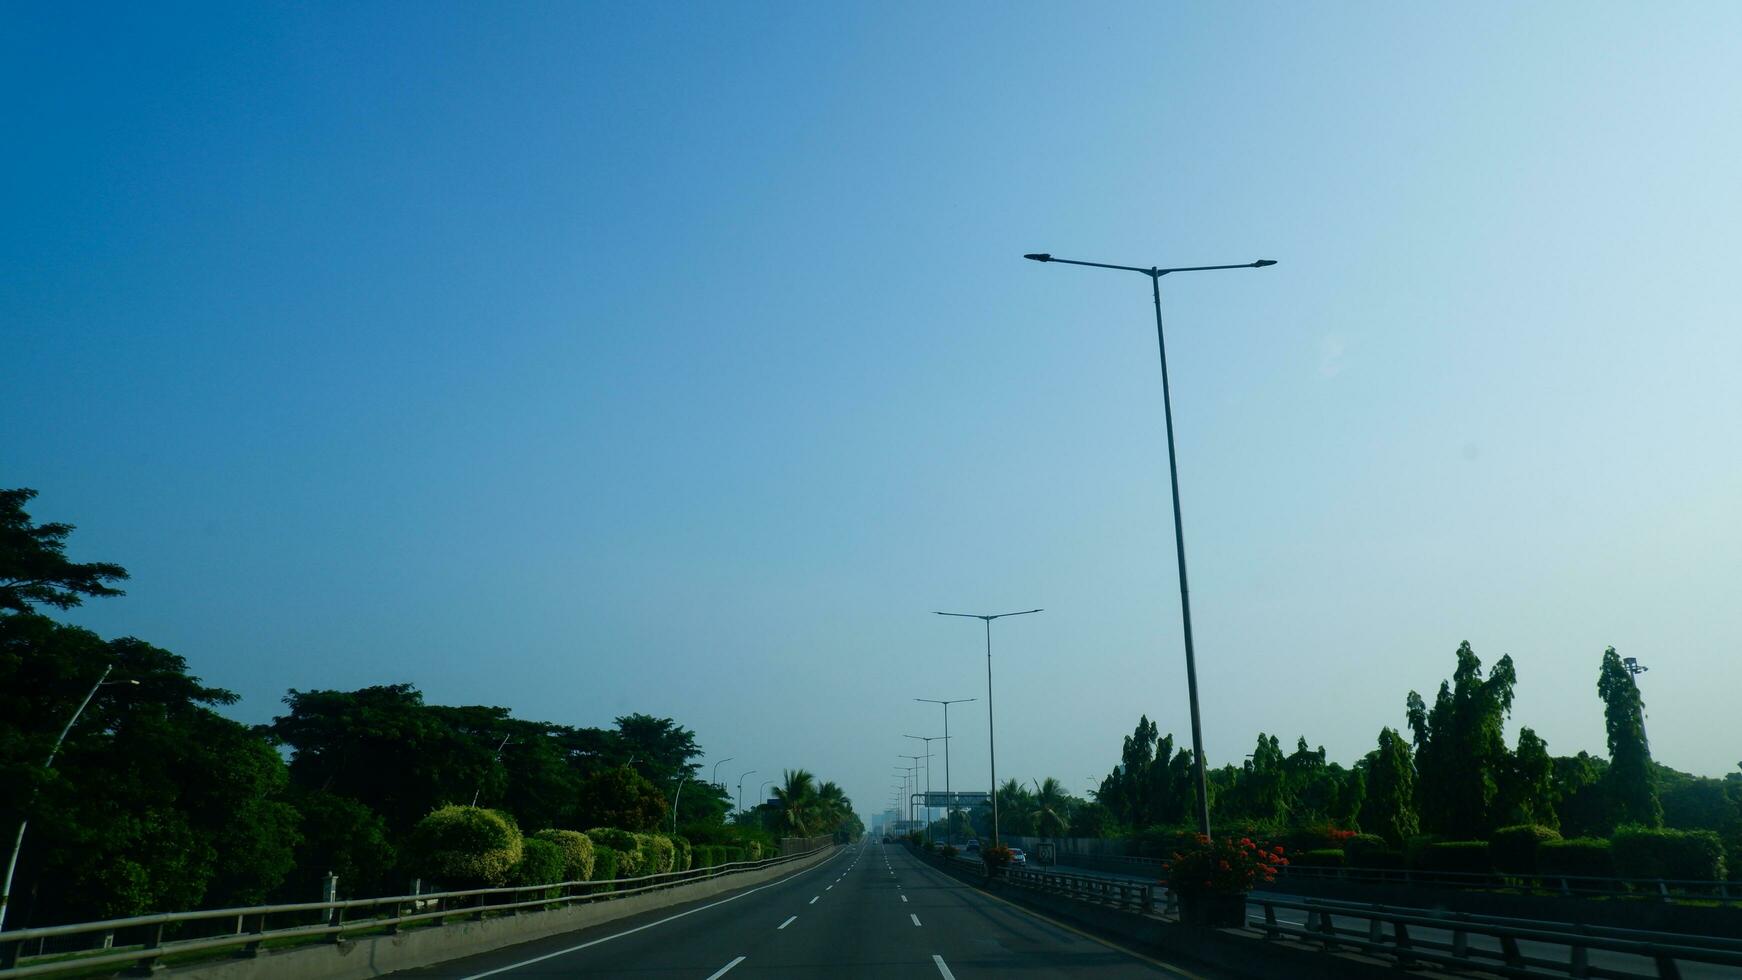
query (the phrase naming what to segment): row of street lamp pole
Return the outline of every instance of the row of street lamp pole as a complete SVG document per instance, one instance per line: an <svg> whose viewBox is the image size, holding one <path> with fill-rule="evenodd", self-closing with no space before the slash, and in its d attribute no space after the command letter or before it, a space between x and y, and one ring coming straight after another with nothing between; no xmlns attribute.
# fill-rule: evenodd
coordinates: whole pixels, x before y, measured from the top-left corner
<svg viewBox="0 0 1742 980"><path fill-rule="evenodd" d="M1151 279L1161 374L1172 505L1193 750L1193 776L1197 790L1197 815L1200 833L1210 835L1205 766L1185 554L1169 381L1159 287L1159 278L1173 273L1259 268L1275 265L1275 260L1258 260L1250 263L1191 267L1140 267L1057 258L1048 253L1029 253L1023 257L1030 260L1140 273ZM986 640L990 794L993 846L1000 844L996 770L995 729L992 695L992 657L991 624L995 619L1038 613L1040 608L993 615L939 611L938 615L980 619L984 622ZM943 736L946 761L946 793L953 807L954 799L948 784L948 704L957 702L932 702L945 704L945 732ZM903 774L917 767L917 759L929 757L930 738L926 738L926 756L902 756L915 759L915 767L897 767ZM912 820L912 795L905 778L901 788L907 795L910 824ZM927 827L930 823L930 810L927 806ZM927 796L929 804L929 766Z"/></svg>

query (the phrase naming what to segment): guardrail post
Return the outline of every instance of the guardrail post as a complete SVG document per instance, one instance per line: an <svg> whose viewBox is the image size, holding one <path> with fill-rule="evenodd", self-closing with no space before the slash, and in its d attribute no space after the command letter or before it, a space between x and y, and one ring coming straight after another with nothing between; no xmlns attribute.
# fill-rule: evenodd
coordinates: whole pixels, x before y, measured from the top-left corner
<svg viewBox="0 0 1742 980"><path fill-rule="evenodd" d="M16 967L22 952L23 940L13 940L0 943L0 969L10 969Z"/></svg>
<svg viewBox="0 0 1742 980"><path fill-rule="evenodd" d="M1468 933L1461 928L1453 929L1452 954L1459 959L1464 959L1468 957Z"/></svg>
<svg viewBox="0 0 1742 980"><path fill-rule="evenodd" d="M150 940L141 951L141 955L134 965L125 972L127 976L149 976L161 968L158 959L162 953L162 941L165 925L160 923L152 928Z"/></svg>
<svg viewBox="0 0 1742 980"><path fill-rule="evenodd" d="M1661 899L1666 903L1673 902L1666 884L1663 879L1658 879L1657 883Z"/></svg>
<svg viewBox="0 0 1742 980"><path fill-rule="evenodd" d="M1655 959L1660 980L1682 980L1678 962L1672 957L1659 954Z"/></svg>
<svg viewBox="0 0 1742 980"><path fill-rule="evenodd" d="M1399 965L1406 968L1413 966L1414 958L1409 953L1411 942L1407 924L1396 921L1393 925L1393 933L1394 941L1397 951L1397 957Z"/></svg>
<svg viewBox="0 0 1742 980"><path fill-rule="evenodd" d="M1280 934L1276 912L1274 905L1267 901L1263 903L1264 909L1265 932L1266 938L1272 939L1279 938Z"/></svg>
<svg viewBox="0 0 1742 980"><path fill-rule="evenodd" d="M1153 911L1154 901L1154 897L1153 886L1148 884L1141 885L1140 912L1146 915Z"/></svg>
<svg viewBox="0 0 1742 980"><path fill-rule="evenodd" d="M1514 967L1521 967L1525 965L1519 949L1517 939L1510 935L1504 935L1500 937L1503 958L1507 965Z"/></svg>
<svg viewBox="0 0 1742 980"><path fill-rule="evenodd" d="M1569 973L1572 978L1585 978L1589 976L1589 956L1587 947L1579 945L1572 945L1570 949Z"/></svg>
<svg viewBox="0 0 1742 980"><path fill-rule="evenodd" d="M240 948L235 954L235 958L254 958L259 955L261 943L261 936L265 931L266 913L258 913L254 918L254 927L250 932L257 937ZM244 932L244 927L241 923L241 916L239 916L238 932Z"/></svg>

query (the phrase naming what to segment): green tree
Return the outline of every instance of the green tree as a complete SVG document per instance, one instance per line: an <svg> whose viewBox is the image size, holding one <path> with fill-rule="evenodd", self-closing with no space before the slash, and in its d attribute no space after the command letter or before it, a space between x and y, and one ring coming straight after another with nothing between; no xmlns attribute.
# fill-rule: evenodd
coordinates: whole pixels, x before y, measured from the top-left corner
<svg viewBox="0 0 1742 980"><path fill-rule="evenodd" d="M1520 730L1516 748L1500 778L1499 792L1495 807L1496 818L1502 825L1535 825L1558 829L1560 822L1553 805L1555 797L1554 763L1545 743L1531 728L1525 727Z"/></svg>
<svg viewBox="0 0 1742 980"><path fill-rule="evenodd" d="M1419 694L1411 690L1407 700L1407 718L1414 737L1417 772L1417 807L1423 827L1429 831L1456 837L1483 837L1500 823L1494 807L1502 774L1512 765L1502 731L1512 703L1517 674L1510 656L1503 656L1484 679L1479 660L1466 641L1457 650L1457 666L1450 683L1442 682L1433 709L1429 711Z"/></svg>
<svg viewBox="0 0 1742 980"><path fill-rule="evenodd" d="M628 765L595 772L580 785L577 823L582 826L616 828L628 831L656 830L668 819L669 809L665 798L653 784Z"/></svg>
<svg viewBox="0 0 1742 980"><path fill-rule="evenodd" d="M1605 788L1610 802L1612 825L1633 824L1659 828L1664 821L1653 775L1650 752L1644 729L1644 706L1634 678L1613 647L1608 647L1603 655L1598 682L1598 692L1603 701L1610 759Z"/></svg>
<svg viewBox="0 0 1742 980"><path fill-rule="evenodd" d="M297 840L297 814L285 800L285 765L262 738L211 709L235 701L233 693L202 685L179 656L134 638L105 641L88 630L63 625L31 612L0 616L0 811L8 829L26 815L30 822L15 880L7 924L14 927L196 907L199 903L244 904L264 898L288 874ZM57 733L95 681L111 665L113 678L139 682L102 689L69 732L51 771L41 767Z"/></svg>
<svg viewBox="0 0 1742 980"><path fill-rule="evenodd" d="M337 875L339 893L346 897L368 897L394 893L394 871L399 857L384 820L361 802L329 792L303 790L292 795L292 802L300 816L300 837L290 875L280 888L280 897L289 900L314 900L326 873Z"/></svg>
<svg viewBox="0 0 1742 980"><path fill-rule="evenodd" d="M1071 809L1071 799L1059 781L1052 777L1047 777L1037 784L1032 804L1031 820L1034 831L1041 837L1063 837L1069 824Z"/></svg>
<svg viewBox="0 0 1742 980"><path fill-rule="evenodd" d="M1415 808L1416 774L1409 744L1398 732L1386 726L1379 734L1377 749L1368 756L1365 780L1366 791L1359 816L1363 831L1384 837L1392 846L1401 847L1411 837L1419 833L1419 822Z"/></svg>
<svg viewBox="0 0 1742 980"><path fill-rule="evenodd" d="M125 593L107 584L129 578L125 569L117 564L103 562L79 563L68 560L65 553L65 542L75 527L64 523L35 524L23 507L38 494L33 488L0 489L0 613L28 613L39 605L65 609L80 605L84 597L120 596Z"/></svg>
<svg viewBox="0 0 1742 980"><path fill-rule="evenodd" d="M782 778L783 784L774 787L776 830L800 837L809 835L811 826L816 819L816 788L813 774L803 769L783 771Z"/></svg>

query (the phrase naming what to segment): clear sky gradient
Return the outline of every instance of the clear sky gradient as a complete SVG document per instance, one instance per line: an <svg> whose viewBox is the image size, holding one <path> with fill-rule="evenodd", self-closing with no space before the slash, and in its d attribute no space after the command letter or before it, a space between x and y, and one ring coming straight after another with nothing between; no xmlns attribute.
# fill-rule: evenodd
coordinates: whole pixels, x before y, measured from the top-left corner
<svg viewBox="0 0 1742 980"><path fill-rule="evenodd" d="M267 720L286 690L414 681L434 702L504 704L521 716L587 726L643 710L691 725L724 775L802 765L843 783L866 814L882 808L905 733L935 734L940 712L912 697L981 697L951 713L957 788L986 785L985 677L979 624L929 612L1047 608L996 627L1000 776L1059 777L1077 793L1111 766L1141 711L1189 737L1153 325L1143 276L1022 262L1024 251L1141 265L1280 260L1275 268L1163 279L1209 762L1238 762L1260 730L1323 745L1348 764L1450 672L1458 642L1519 663L1515 716L1561 753L1605 749L1595 673L1606 644L1641 660L1654 751L1677 768L1720 775L1742 759L1734 723L1742 681L1742 347L1736 316L1742 200L1742 7L1735 4L699 4L9 5L0 13L5 149L0 158L0 484L37 487L36 517L76 522L75 555L129 566L129 596L87 605L75 621L173 648L206 680L241 692L236 718Z"/></svg>

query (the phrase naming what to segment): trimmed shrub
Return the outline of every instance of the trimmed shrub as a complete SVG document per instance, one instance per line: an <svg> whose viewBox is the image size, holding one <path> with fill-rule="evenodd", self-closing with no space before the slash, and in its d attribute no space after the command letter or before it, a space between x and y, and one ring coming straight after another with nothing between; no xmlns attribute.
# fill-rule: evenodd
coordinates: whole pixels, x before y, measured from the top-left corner
<svg viewBox="0 0 1742 980"><path fill-rule="evenodd" d="M565 852L555 843L535 837L523 842L521 858L510 873L510 883L516 885L537 885L554 884L564 880L565 862Z"/></svg>
<svg viewBox="0 0 1742 980"><path fill-rule="evenodd" d="M1333 848L1321 848L1295 854L1291 860L1291 864L1303 867L1334 868L1342 868L1345 863L1345 850Z"/></svg>
<svg viewBox="0 0 1742 980"><path fill-rule="evenodd" d="M596 846L604 845L617 852L616 878L621 879L638 877L649 872L644 870L646 857L641 849L640 835L614 828L594 828L585 832Z"/></svg>
<svg viewBox="0 0 1742 980"><path fill-rule="evenodd" d="M1344 848L1346 841L1358 835L1355 831L1340 828L1328 823L1324 823L1295 829L1283 835L1282 841L1290 852L1304 852L1318 850L1340 849Z"/></svg>
<svg viewBox="0 0 1742 980"><path fill-rule="evenodd" d="M614 890L614 886L607 884L617 878L618 853L609 846L594 844L594 868L590 881L607 883L596 890L607 891Z"/></svg>
<svg viewBox="0 0 1742 980"><path fill-rule="evenodd" d="M407 844L408 867L415 875L451 888L497 887L507 883L510 873L522 856L524 841L512 818L498 811L475 807L451 805L437 809L422 819L413 829Z"/></svg>
<svg viewBox="0 0 1742 980"><path fill-rule="evenodd" d="M675 850L673 865L673 871L686 871L692 867L693 853L692 847L688 840L681 836L674 836L670 838Z"/></svg>
<svg viewBox="0 0 1742 980"><path fill-rule="evenodd" d="M676 847L668 836L661 834L638 834L637 837L642 845L643 852L650 857L649 867L643 873L650 874L664 874L674 870L676 855Z"/></svg>
<svg viewBox="0 0 1742 980"><path fill-rule="evenodd" d="M720 864L727 864L739 862L744 860L744 849L736 846L721 846L721 859Z"/></svg>
<svg viewBox="0 0 1742 980"><path fill-rule="evenodd" d="M1614 864L1619 876L1629 878L1654 878L1711 881L1723 879L1725 873L1724 850L1721 838L1714 831L1659 829L1632 826L1619 829L1611 839Z"/></svg>
<svg viewBox="0 0 1742 980"><path fill-rule="evenodd" d="M1425 845L1418 853L1416 867L1421 870L1431 872L1446 872L1484 874L1492 870L1488 841L1442 841Z"/></svg>
<svg viewBox="0 0 1742 980"><path fill-rule="evenodd" d="M1496 868L1501 871L1518 874L1534 874L1537 869L1537 850L1542 843L1561 839L1560 833L1555 829L1539 825L1517 825L1498 829L1489 837L1490 855Z"/></svg>
<svg viewBox="0 0 1742 980"><path fill-rule="evenodd" d="M563 856L563 881L591 881L595 858L595 848L591 839L582 833L570 830L546 829L535 834L534 839L550 843L559 848Z"/></svg>
<svg viewBox="0 0 1742 980"><path fill-rule="evenodd" d="M1382 836L1368 834L1359 834L1346 840L1343 845L1346 866L1351 867L1369 868L1379 866L1372 863L1374 857L1392 850Z"/></svg>
<svg viewBox="0 0 1742 980"><path fill-rule="evenodd" d="M745 850L746 856L742 859L753 861L761 859L763 850L761 842L753 840L746 842Z"/></svg>
<svg viewBox="0 0 1742 980"><path fill-rule="evenodd" d="M1537 873L1544 875L1565 875L1579 877L1613 877L1615 873L1610 841L1598 838L1574 838L1541 842L1537 849Z"/></svg>

